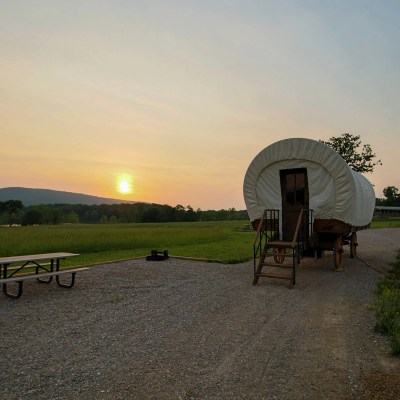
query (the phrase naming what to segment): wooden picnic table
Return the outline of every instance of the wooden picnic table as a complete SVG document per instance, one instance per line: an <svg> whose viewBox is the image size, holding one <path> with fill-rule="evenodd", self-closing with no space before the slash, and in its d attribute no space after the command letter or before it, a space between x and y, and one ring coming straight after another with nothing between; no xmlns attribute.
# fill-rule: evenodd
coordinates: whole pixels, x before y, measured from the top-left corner
<svg viewBox="0 0 400 400"><path fill-rule="evenodd" d="M75 274L80 271L90 269L88 268L66 269L60 270L60 260L79 255L74 253L60 252L56 253L50 253L4 257L0 257L0 282L4 293L7 297L18 298L22 295L23 281L36 279L40 283L50 283L55 276L58 287L73 288L75 281ZM71 273L71 282L67 284L60 282L59 277L61 275ZM10 293L7 289L7 284L14 283L18 284L18 289L17 293Z"/></svg>

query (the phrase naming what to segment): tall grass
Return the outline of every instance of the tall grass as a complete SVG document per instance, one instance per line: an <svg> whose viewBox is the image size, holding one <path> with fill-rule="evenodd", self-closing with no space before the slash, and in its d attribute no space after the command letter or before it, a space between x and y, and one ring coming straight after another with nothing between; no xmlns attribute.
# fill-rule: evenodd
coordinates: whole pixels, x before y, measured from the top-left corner
<svg viewBox="0 0 400 400"><path fill-rule="evenodd" d="M252 246L253 232L240 232L235 229L243 225L243 221L225 221L223 222L167 223L153 224L109 224L101 225L79 224L15 227L0 227L0 256L6 256L58 252L62 251L82 254L68 262L75 265L93 263L148 255L152 249L163 250L168 250L171 255L209 259L224 262L238 262L252 259Z"/></svg>
<svg viewBox="0 0 400 400"><path fill-rule="evenodd" d="M375 294L373 304L376 314L377 321L376 325L376 329L381 332L388 334L391 343L392 353L400 356L400 250L398 250L395 264L391 276L380 279L380 280L375 289Z"/></svg>

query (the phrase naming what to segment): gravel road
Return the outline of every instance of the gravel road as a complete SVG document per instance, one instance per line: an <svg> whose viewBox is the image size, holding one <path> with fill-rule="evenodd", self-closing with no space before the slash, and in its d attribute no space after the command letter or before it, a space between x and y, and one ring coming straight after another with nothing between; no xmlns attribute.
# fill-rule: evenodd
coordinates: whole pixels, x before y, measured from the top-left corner
<svg viewBox="0 0 400 400"><path fill-rule="evenodd" d="M2 360L0 374L0 398L5 400L22 399L125 399L362 399L400 399L400 359L391 357L387 339L373 331L374 315L369 306L372 298L372 291L379 274L357 259L350 259L346 248L342 272L334 272L330 252L321 260L303 259L298 270L296 286L291 291L285 282L269 282L262 278L257 286L252 286L252 262L235 265L224 265L171 258L161 262L134 260L97 266L77 275L76 285L72 290L30 282L24 283L24 295L18 301L0 295L0 352ZM400 247L400 228L359 231L359 256L374 267L385 268L387 263L394 260L395 250Z"/></svg>

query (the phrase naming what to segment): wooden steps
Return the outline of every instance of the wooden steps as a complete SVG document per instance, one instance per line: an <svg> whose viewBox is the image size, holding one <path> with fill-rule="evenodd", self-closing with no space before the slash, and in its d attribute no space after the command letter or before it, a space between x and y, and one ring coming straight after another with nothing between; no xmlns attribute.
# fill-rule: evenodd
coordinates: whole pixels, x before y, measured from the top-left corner
<svg viewBox="0 0 400 400"><path fill-rule="evenodd" d="M263 262L262 265L265 266L276 267L283 268L292 269L293 265L291 264L280 264L265 262Z"/></svg>
<svg viewBox="0 0 400 400"><path fill-rule="evenodd" d="M266 242L261 254L257 268L254 275L253 285L257 284L260 277L276 279L289 280L291 288L295 283L295 266L297 257L296 254L296 246L293 246L293 242L277 241ZM286 272L290 269L290 273Z"/></svg>
<svg viewBox="0 0 400 400"><path fill-rule="evenodd" d="M292 276L290 275L281 274L269 273L259 273L258 276L261 277L273 278L280 279L286 279L291 280L292 278Z"/></svg>
<svg viewBox="0 0 400 400"><path fill-rule="evenodd" d="M280 210L276 209L265 209L260 220L253 221L257 227L257 232L253 242L254 265L253 263L254 273L253 285L257 284L260 277L287 280L289 280L292 288L295 283L296 275L296 264L299 264L301 256L306 252L309 247L309 240L312 234L313 220L313 210L306 208L302 208L299 212L295 229L292 234L292 226L281 222L284 216L280 217ZM285 238L286 240L278 240L280 237ZM286 239L292 237L291 242Z"/></svg>
<svg viewBox="0 0 400 400"><path fill-rule="evenodd" d="M295 247L292 242L284 241L269 241L268 244L270 247L283 248L293 248Z"/></svg>

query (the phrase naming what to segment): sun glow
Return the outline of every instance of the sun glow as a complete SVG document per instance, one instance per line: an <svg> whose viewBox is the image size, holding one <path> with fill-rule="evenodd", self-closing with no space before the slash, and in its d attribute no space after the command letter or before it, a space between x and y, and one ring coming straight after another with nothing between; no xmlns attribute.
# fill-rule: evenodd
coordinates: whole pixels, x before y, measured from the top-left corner
<svg viewBox="0 0 400 400"><path fill-rule="evenodd" d="M117 184L117 188L120 193L125 194L131 193L133 191L132 182L132 178L130 177L125 176L119 178Z"/></svg>

